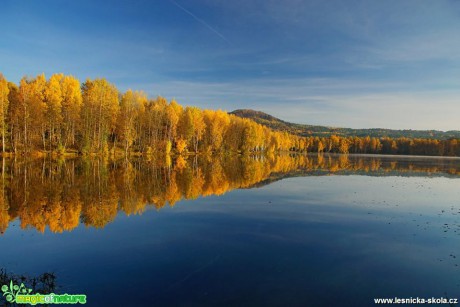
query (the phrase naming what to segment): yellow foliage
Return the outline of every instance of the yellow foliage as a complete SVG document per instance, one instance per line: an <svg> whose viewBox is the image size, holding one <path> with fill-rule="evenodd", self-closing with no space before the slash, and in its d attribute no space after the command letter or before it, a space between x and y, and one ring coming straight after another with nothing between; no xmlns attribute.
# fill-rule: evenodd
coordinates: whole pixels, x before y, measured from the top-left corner
<svg viewBox="0 0 460 307"><path fill-rule="evenodd" d="M187 147L187 143L186 140L179 138L181 139L176 140L176 149L179 154L180 154L184 153Z"/></svg>

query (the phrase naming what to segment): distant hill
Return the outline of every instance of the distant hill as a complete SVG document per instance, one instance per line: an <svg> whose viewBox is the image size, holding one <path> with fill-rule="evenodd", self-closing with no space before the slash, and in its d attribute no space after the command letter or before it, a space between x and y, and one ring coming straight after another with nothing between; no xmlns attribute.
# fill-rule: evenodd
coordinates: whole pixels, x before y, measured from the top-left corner
<svg viewBox="0 0 460 307"><path fill-rule="evenodd" d="M304 136L319 136L326 137L331 135L348 136L354 136L363 137L367 136L374 137L383 137L400 138L398 137L415 138L442 139L460 138L460 131L456 130L451 131L423 130L397 130L376 128L366 129L361 129L341 128L322 126L299 124L287 122L266 113L249 109L239 109L229 113L240 117L252 119L258 123L265 125L275 130L283 131L287 131L293 134Z"/></svg>

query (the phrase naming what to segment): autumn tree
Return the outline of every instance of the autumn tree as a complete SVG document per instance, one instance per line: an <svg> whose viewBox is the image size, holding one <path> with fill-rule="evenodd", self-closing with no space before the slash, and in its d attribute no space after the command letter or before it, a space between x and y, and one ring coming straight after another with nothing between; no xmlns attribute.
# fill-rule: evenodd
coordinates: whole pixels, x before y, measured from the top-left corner
<svg viewBox="0 0 460 307"><path fill-rule="evenodd" d="M177 102L173 100L165 107L164 124L164 137L167 143L167 146L171 146L175 141L177 134L177 130L180 117L183 111L181 106Z"/></svg>
<svg viewBox="0 0 460 307"><path fill-rule="evenodd" d="M147 102L147 98L145 94L140 92L133 92L132 90L128 90L122 97L120 107L120 113L118 114L117 127L117 135L119 139L123 142L123 146L125 150L125 155L127 155L130 147L133 143L139 136L139 129L137 129L137 124L141 119L145 110L145 106Z"/></svg>
<svg viewBox="0 0 460 307"><path fill-rule="evenodd" d="M45 119L46 105L44 100L44 96L46 81L44 74L42 74L33 79L25 78L21 79L19 88L21 109L20 120L23 126L22 137L25 151L29 151L34 148L38 148L38 143L42 145L43 149L45 149L46 131L46 123Z"/></svg>
<svg viewBox="0 0 460 307"><path fill-rule="evenodd" d="M236 152L241 150L242 143L244 130L244 124L243 119L235 116L236 115L230 115L230 122L224 137L224 145L226 150Z"/></svg>
<svg viewBox="0 0 460 307"><path fill-rule="evenodd" d="M9 92L8 99L10 103L9 106L7 116L7 124L9 127L9 136L10 142L13 152L17 152L20 143L22 132L23 127L22 122L23 118L21 116L22 112L21 99L19 89L14 83L10 82L9 81L8 86Z"/></svg>
<svg viewBox="0 0 460 307"><path fill-rule="evenodd" d="M165 111L166 107L168 103L164 97L158 96L157 98L148 102L144 118L144 130L142 139L143 139L142 143L144 144L143 149L145 146L148 152L154 152L159 151L159 149L166 144L161 144L163 139L164 133Z"/></svg>
<svg viewBox="0 0 460 307"><path fill-rule="evenodd" d="M62 109L62 139L63 147L65 148L69 145L74 147L77 145L76 142L77 133L79 130L81 122L82 94L79 80L71 76L64 76L61 81L61 89L62 99L61 103Z"/></svg>
<svg viewBox="0 0 460 307"><path fill-rule="evenodd" d="M7 128L6 125L7 125L6 118L8 110L9 100L8 96L9 94L9 89L7 80L5 79L1 73L0 74L0 127L0 131L2 135L2 153L5 153L5 140Z"/></svg>
<svg viewBox="0 0 460 307"><path fill-rule="evenodd" d="M338 149L339 153L346 154L350 153L349 152L350 142L347 138L341 138L339 141Z"/></svg>
<svg viewBox="0 0 460 307"><path fill-rule="evenodd" d="M243 123L243 129L242 138L241 142L242 144L240 148L243 152L248 152L253 151L256 149L258 142L257 124L256 124L252 121L244 118Z"/></svg>
<svg viewBox="0 0 460 307"><path fill-rule="evenodd" d="M82 95L83 99L82 116L83 152L107 152L109 139L112 135L115 129L118 116L119 109L118 92L115 86L104 79L100 79L92 80L88 79L82 86Z"/></svg>
<svg viewBox="0 0 460 307"><path fill-rule="evenodd" d="M216 111L210 110L204 110L203 113L204 120L206 127L204 135L204 141L205 147L207 151L217 151L221 150L224 141L224 137L228 128L230 123L230 119L228 114L220 110Z"/></svg>
<svg viewBox="0 0 460 307"><path fill-rule="evenodd" d="M62 109L62 100L61 82L63 78L63 74L53 74L50 78L46 83L44 93L44 97L46 105L46 122L47 128L48 138L50 149L54 149L59 145L61 145L61 126L63 122Z"/></svg>
<svg viewBox="0 0 460 307"><path fill-rule="evenodd" d="M186 107L180 119L179 126L179 135L189 143L196 153L198 150L198 146L203 136L205 129L205 123L203 118L203 114L201 110L195 107Z"/></svg>

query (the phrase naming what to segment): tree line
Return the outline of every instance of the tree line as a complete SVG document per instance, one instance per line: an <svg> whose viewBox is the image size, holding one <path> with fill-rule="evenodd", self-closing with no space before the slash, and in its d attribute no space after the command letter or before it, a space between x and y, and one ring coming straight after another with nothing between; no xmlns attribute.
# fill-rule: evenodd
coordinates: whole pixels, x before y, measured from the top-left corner
<svg viewBox="0 0 460 307"><path fill-rule="evenodd" d="M2 139L2 152L29 153L34 151L57 152L76 151L83 154L106 154L112 151L123 150L126 154L131 152L148 153L217 152L224 151L245 152L291 150L291 139L297 138L286 133L274 131L248 119L243 119L220 110L202 110L196 107L183 107L174 100L168 102L165 98L159 97L150 100L144 92L129 90L121 94L115 86L104 79L87 80L82 84L74 77L61 74L53 74L47 81L43 73L34 78L23 77L18 86L0 75L0 131Z"/></svg>
<svg viewBox="0 0 460 307"><path fill-rule="evenodd" d="M457 139L442 140L430 139L406 138L407 137L396 138L384 137L380 138L372 137L344 137L333 135L329 137L308 137L300 139L297 145L300 151L323 153L337 153L346 154L350 153L369 154L383 154L406 155L448 156L460 156L460 141Z"/></svg>
<svg viewBox="0 0 460 307"><path fill-rule="evenodd" d="M337 136L323 137L302 137L290 134L286 131L276 131L248 119L239 117L220 110L203 110L191 106L183 107L174 100L168 101L162 96L150 100L144 92L129 90L121 94L115 86L104 79L86 80L82 85L76 77L59 74L54 74L47 80L43 73L33 78L25 77L21 79L19 85L9 82L0 73L0 128L2 153L28 154L35 152L57 153L76 152L84 155L122 152L126 155L135 152L140 154L203 152L209 153L222 152L273 152L278 151L395 154L439 155L460 156L460 143L457 139L443 140L398 138L342 137Z"/></svg>

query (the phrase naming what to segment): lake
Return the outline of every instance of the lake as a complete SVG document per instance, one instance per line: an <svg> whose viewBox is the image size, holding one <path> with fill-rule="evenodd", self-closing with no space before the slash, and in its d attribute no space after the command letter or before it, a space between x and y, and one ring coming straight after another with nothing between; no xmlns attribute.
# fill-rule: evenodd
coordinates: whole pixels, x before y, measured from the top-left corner
<svg viewBox="0 0 460 307"><path fill-rule="evenodd" d="M54 293L87 294L87 306L259 306L373 306L375 298L445 297L460 299L460 159L420 157L315 155L277 155L273 156L166 157L112 161L93 159L53 159L3 160L1 175L0 216L0 267L9 274L29 280L48 272L55 276Z"/></svg>

